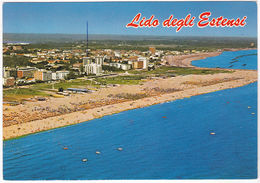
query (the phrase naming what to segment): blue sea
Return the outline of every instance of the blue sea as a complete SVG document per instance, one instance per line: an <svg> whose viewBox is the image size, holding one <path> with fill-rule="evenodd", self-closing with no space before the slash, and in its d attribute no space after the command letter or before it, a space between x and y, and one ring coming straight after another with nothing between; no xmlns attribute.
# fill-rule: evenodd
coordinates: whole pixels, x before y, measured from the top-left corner
<svg viewBox="0 0 260 183"><path fill-rule="evenodd" d="M199 67L215 68L219 67L220 68L239 69L248 69L253 70L257 69L257 50L242 50L240 51L233 51L235 52L229 51L225 51L221 54L219 56L213 57L208 57L208 58L192 62L192 65Z"/></svg>
<svg viewBox="0 0 260 183"><path fill-rule="evenodd" d="M3 156L3 174L5 180L51 180L124 179L253 179L257 178L257 82L242 87L224 90L165 103L127 111L71 126L47 131L12 140L4 141ZM256 56L249 56L250 62L254 62L256 70L257 60ZM224 52L229 55L232 60L234 52ZM88 159L84 163L82 159ZM122 151L117 150L120 146ZM64 151L64 147L69 148ZM97 150L101 154L96 154Z"/></svg>

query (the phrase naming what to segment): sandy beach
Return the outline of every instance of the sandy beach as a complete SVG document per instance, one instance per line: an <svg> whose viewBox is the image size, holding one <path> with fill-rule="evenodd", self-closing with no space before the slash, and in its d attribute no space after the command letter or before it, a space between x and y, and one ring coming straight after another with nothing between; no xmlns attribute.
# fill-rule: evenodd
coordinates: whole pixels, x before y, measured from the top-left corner
<svg viewBox="0 0 260 183"><path fill-rule="evenodd" d="M209 75L191 75L179 76L165 79L161 78L149 80L145 81L142 85L123 85L115 87L103 88L93 93L79 94L75 94L62 98L49 98L45 101L29 102L15 106L3 106L3 122L4 126L3 131L3 138L4 140L30 134L51 129L79 123L87 121L107 115L109 115L123 111L143 107L175 100L225 89L239 87L257 81L257 71L253 70L233 70L233 73L221 73ZM124 94L144 96L137 100L126 99L117 97Z"/></svg>
<svg viewBox="0 0 260 183"><path fill-rule="evenodd" d="M195 60L199 60L204 59L208 57L212 57L220 55L223 52L221 51L215 51L217 52L201 53L197 53L186 55L169 55L164 57L164 60L167 65L179 67L193 67L195 66L191 65L191 62Z"/></svg>

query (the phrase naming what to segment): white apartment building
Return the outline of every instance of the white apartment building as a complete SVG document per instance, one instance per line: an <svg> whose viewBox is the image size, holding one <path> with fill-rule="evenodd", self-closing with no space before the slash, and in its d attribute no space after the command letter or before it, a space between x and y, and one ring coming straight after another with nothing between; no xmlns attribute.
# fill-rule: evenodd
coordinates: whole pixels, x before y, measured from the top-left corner
<svg viewBox="0 0 260 183"><path fill-rule="evenodd" d="M95 57L95 61L93 63L92 60L90 57L84 57L83 59L83 63L84 71L87 75L92 74L100 75L102 72L102 67L104 60L104 58L102 57Z"/></svg>
<svg viewBox="0 0 260 183"><path fill-rule="evenodd" d="M138 61L142 61L143 63L143 69L147 69L148 65L148 59L145 57L140 57L139 56Z"/></svg>
<svg viewBox="0 0 260 183"><path fill-rule="evenodd" d="M69 71L56 71L56 79L65 79L66 77L69 73Z"/></svg>

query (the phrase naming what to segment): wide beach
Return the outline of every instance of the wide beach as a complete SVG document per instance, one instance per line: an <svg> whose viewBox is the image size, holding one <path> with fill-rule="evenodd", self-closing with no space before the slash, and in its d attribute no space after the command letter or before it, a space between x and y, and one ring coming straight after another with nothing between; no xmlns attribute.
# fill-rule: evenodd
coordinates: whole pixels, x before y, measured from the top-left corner
<svg viewBox="0 0 260 183"><path fill-rule="evenodd" d="M87 94L77 94L62 98L50 98L46 101L28 102L15 106L4 106L4 120L3 137L5 140L42 131L79 123L109 115L123 111L147 106L192 96L221 90L243 86L257 81L257 70L226 69L228 71L233 71L229 73L221 73L206 75L193 75L179 76L165 79L161 78L146 80L140 85L125 85L108 88L103 88L93 93ZM192 61L210 56L216 56L222 52L215 52L206 54L189 56L181 61L181 66L188 66ZM123 93L145 96L135 100L112 97ZM52 112L54 111L63 111L61 112ZM80 110L76 109L80 106Z"/></svg>

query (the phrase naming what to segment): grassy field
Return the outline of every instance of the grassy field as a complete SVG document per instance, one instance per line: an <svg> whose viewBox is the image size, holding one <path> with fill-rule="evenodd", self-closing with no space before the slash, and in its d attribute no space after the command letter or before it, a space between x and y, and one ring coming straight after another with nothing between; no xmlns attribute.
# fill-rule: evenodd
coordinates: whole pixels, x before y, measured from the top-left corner
<svg viewBox="0 0 260 183"><path fill-rule="evenodd" d="M180 75L197 74L207 74L224 73L232 71L218 70L197 69L191 68L186 68L170 67L162 66L153 71L133 70L127 72L132 75L120 76L109 77L103 78L96 78L92 80L94 81L89 80L81 79L68 80L59 82L54 84L48 83L39 83L21 88L13 89L5 89L3 92L4 101L21 101L30 98L38 96L46 97L47 96L52 96L51 92L58 91L59 88L63 88L65 90L68 88L99 88L103 85L115 84L126 85L136 85L142 83L144 79L151 77L172 77ZM52 89L54 85L54 90Z"/></svg>
<svg viewBox="0 0 260 183"><path fill-rule="evenodd" d="M43 97L50 96L52 95L47 91L53 91L52 88L53 87L52 84L48 83L38 83L28 86L23 87L25 88L7 89L3 90L3 95L4 101L21 101L25 99L39 96ZM67 81L63 81L54 84L54 91L58 91L59 88L63 88L64 89L76 87L79 88L86 88L90 86L93 86L91 87L96 86L94 84L92 85L91 82L92 81L86 80L76 79L74 80Z"/></svg>
<svg viewBox="0 0 260 183"><path fill-rule="evenodd" d="M126 76L106 77L108 78L98 78L94 80L102 85L114 84L118 84L123 85L123 84L132 85L140 84L141 80L146 78L146 76L142 76L139 72L139 74Z"/></svg>
<svg viewBox="0 0 260 183"><path fill-rule="evenodd" d="M5 90L3 92L3 97L4 101L20 101L37 96L50 96L50 94L48 94L42 91L37 90L30 88L19 88L15 89L11 89Z"/></svg>
<svg viewBox="0 0 260 183"><path fill-rule="evenodd" d="M53 85L55 90L56 89L62 88L64 89L76 87L85 88L89 86L90 84L91 86L91 81L89 80L75 79L73 80L60 81L59 83L55 83L54 85L51 83L40 83L32 85L32 87L30 88L37 90L48 90L52 89Z"/></svg>

